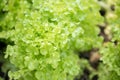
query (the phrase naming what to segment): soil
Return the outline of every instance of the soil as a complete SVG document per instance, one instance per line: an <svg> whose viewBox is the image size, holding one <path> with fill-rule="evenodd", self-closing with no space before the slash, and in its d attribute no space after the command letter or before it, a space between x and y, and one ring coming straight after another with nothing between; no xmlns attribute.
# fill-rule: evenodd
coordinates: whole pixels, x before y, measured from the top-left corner
<svg viewBox="0 0 120 80"><path fill-rule="evenodd" d="M0 56L2 57L4 57L4 53L6 49L7 45L6 40L4 39L0 39ZM9 80L8 73L6 72L7 73L2 72L1 68L4 63L4 62L5 61L0 59L0 77L4 79L2 80ZM5 58L3 58L3 59L4 59Z"/></svg>

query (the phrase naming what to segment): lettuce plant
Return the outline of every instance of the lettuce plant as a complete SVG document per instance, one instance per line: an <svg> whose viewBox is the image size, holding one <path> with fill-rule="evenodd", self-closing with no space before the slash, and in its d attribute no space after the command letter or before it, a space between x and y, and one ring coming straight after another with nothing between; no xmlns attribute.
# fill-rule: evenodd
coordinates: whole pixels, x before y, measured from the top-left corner
<svg viewBox="0 0 120 80"><path fill-rule="evenodd" d="M100 51L102 58L101 56L101 60L103 61L103 64L101 68L99 68L103 70L103 72L100 71L100 79L98 80L109 80L107 79L112 80L119 80L120 78L120 22L119 24L120 17L119 19L120 13L120 9L119 11L120 7L120 2L119 0L115 0L111 1L112 0L107 0L108 4L110 4L111 6L111 4L115 6L115 11L113 12L114 11L109 11L107 15L106 14L106 18L108 22L109 26L108 26L110 29L110 31L112 35L112 40L109 42L105 44L106 45L102 47Z"/></svg>
<svg viewBox="0 0 120 80"><path fill-rule="evenodd" d="M16 71L9 71L9 75L11 80L13 79L22 80L73 80L73 79L79 72L83 72L79 65L80 61L75 53L77 51L82 51L89 50L93 48L97 48L101 47L102 38L98 36L99 32L99 28L96 26L98 22L102 22L103 20L99 13L99 7L96 2L95 0L63 0L8 0L10 1L6 0L2 2L6 5L1 8L1 9L7 12L3 18L0 23L0 26L2 26L2 30L1 34L4 35L1 37L7 38L14 42L14 45L8 45L7 48L5 58L8 58L12 64L14 64L16 68Z"/></svg>

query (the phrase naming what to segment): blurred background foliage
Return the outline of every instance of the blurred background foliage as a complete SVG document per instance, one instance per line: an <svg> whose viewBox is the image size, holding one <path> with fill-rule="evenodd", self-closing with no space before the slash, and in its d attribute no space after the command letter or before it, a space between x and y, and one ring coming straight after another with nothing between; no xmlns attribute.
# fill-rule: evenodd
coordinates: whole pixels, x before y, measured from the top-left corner
<svg viewBox="0 0 120 80"><path fill-rule="evenodd" d="M71 4L72 2L74 0L70 0L71 2L65 1L65 3L69 3L72 5L67 5L72 7L69 8L74 8L70 11L70 15L66 16L61 16L66 18L66 20L63 20L64 23L67 19L70 22L68 23L66 21L66 25L70 26L69 24L75 24L72 26L81 26L83 31L77 38L76 36L72 42L71 42L73 46L75 52L79 57L79 62L78 62L80 67L79 74L68 78L69 80L74 77L75 80L119 80L120 78L120 26L120 22L119 24L120 18L120 1L118 0L100 0L96 1L94 0L86 1L88 0L82 1L81 0L81 5L85 7L78 7L82 10L79 11L79 10L76 6ZM15 62L17 61L10 54L6 54L6 50L8 45L12 46L14 45L18 45L17 42L18 40L18 44L20 39L24 38L22 35L19 39L17 36L20 32L24 36L26 32L21 28L18 24L22 25L24 21L19 23L19 19L24 19L25 17L23 14L28 11L28 16L31 10L38 12L40 11L38 6L40 2L39 1L35 1L34 5L31 4L33 0L25 0L28 2L24 2L24 0L20 0L22 1L20 3L19 0L0 0L0 77L1 75L0 80L9 80L8 73L10 71L14 72L19 71L21 67L17 64ZM45 24L47 19L48 20L55 25L60 21L62 21L62 19L63 18L59 18L58 21L54 19L50 18L48 19L49 16L53 16L57 15L57 17L62 13L65 11L62 9L64 6L63 4L61 9L61 2L58 6L54 8L55 5L52 6L48 4L48 7L52 7L50 8L53 9L56 14L52 14L50 13L46 14L42 14L43 16L41 22L42 20L44 25ZM19 73L22 74L26 74L19 79L20 80L33 80L40 79L39 75L38 74L45 74L40 72L39 70L36 74L35 71L32 71L25 73L21 71L21 72L14 73L12 76L16 76L16 74L18 78ZM33 12L34 16L37 16L35 17L30 16L28 17L34 20L39 16L40 16ZM7 55L13 59L13 63L10 62L9 58L7 59L4 58L5 55ZM73 34L73 36L79 34L77 31ZM68 62L72 61L72 57L68 60ZM80 0L76 0L78 4ZM14 49L14 46L9 49ZM33 73L37 76L36 79ZM80 22L79 25L75 23ZM32 26L36 26L35 24ZM14 35L14 31L16 32ZM17 67L15 66L13 65L17 65ZM71 70L67 70L68 72ZM15 29L18 28L19 30ZM16 35L16 37L13 36ZM76 15L74 14L77 13ZM30 24L25 24L28 25ZM29 50L31 49L30 47ZM58 76L60 75L59 73Z"/></svg>

